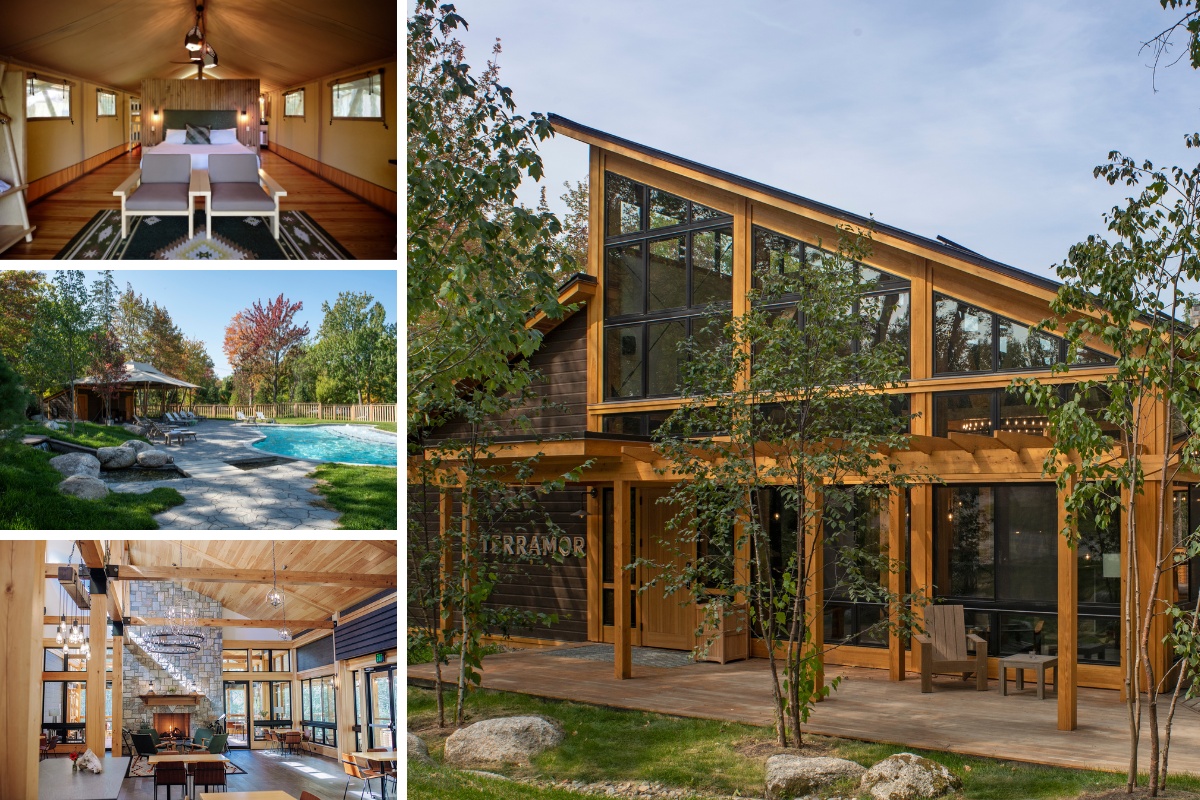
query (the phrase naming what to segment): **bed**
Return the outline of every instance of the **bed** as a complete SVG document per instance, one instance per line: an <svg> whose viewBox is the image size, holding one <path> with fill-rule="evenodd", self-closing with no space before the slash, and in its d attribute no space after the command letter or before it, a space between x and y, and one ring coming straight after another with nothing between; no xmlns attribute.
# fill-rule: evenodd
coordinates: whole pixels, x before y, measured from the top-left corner
<svg viewBox="0 0 1200 800"><path fill-rule="evenodd" d="M142 148L142 158L147 154L187 154L191 156L191 169L207 171L209 154L255 154L261 168L261 159L256 148L240 144L161 144ZM163 114L163 130L184 129L187 123L207 126L213 129L237 128L237 111L189 110L164 109Z"/></svg>

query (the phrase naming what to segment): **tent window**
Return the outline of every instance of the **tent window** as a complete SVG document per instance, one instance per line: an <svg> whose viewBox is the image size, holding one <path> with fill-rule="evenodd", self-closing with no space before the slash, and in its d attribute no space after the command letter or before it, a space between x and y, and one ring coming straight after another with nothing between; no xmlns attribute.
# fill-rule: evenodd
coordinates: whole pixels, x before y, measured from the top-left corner
<svg viewBox="0 0 1200 800"><path fill-rule="evenodd" d="M29 77L26 82L27 119L63 119L71 117L71 87L66 82Z"/></svg>
<svg viewBox="0 0 1200 800"><path fill-rule="evenodd" d="M358 119L379 120L383 116L382 93L382 75L377 73L350 81L337 83L332 88L333 118L338 119Z"/></svg>
<svg viewBox="0 0 1200 800"><path fill-rule="evenodd" d="M284 104L285 106L284 117L305 117L304 103L305 99L304 95L305 89L300 89L284 94Z"/></svg>
<svg viewBox="0 0 1200 800"><path fill-rule="evenodd" d="M108 117L116 118L116 97L115 93L100 89L97 89L97 118Z"/></svg>

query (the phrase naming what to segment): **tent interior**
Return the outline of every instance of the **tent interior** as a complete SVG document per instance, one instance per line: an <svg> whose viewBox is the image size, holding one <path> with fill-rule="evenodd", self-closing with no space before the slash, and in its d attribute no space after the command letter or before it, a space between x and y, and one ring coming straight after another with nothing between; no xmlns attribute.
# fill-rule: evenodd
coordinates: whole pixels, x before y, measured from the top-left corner
<svg viewBox="0 0 1200 800"><path fill-rule="evenodd" d="M380 0L64 0L5 0L0 44L0 257L51 258L63 250L98 212L115 209L120 217L123 200L112 193L141 167L144 153L177 145L176 130L187 131L187 145L236 145L258 156L261 169L287 193L279 197L279 213L302 212L342 247L342 258L395 258L398 127L397 4ZM193 140L192 124L211 129L213 141ZM191 170L208 173L207 162L192 155ZM197 218L197 235L203 235L207 210ZM218 229L221 216L208 219ZM129 216L131 227L143 219Z"/></svg>

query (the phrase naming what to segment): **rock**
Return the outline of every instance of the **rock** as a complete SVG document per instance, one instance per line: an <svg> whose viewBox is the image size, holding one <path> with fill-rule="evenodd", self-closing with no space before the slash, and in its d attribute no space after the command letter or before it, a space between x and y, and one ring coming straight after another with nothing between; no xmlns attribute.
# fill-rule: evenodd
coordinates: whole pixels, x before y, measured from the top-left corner
<svg viewBox="0 0 1200 800"><path fill-rule="evenodd" d="M452 733L445 743L444 761L455 766L472 766L508 763L527 764L531 757L561 744L566 735L559 723L539 716L514 716L480 721Z"/></svg>
<svg viewBox="0 0 1200 800"><path fill-rule="evenodd" d="M134 424L127 423L122 425L123 430L135 435L144 435L144 430L142 426Z"/></svg>
<svg viewBox="0 0 1200 800"><path fill-rule="evenodd" d="M464 772L482 777L512 782L509 777L496 773L487 771L477 770L464 770Z"/></svg>
<svg viewBox="0 0 1200 800"><path fill-rule="evenodd" d="M60 430L63 426L57 422L53 420L49 420L43 423L44 427L53 430Z"/></svg>
<svg viewBox="0 0 1200 800"><path fill-rule="evenodd" d="M137 454L136 458L138 465L146 467L161 467L173 462L172 456L164 451L155 449L148 449Z"/></svg>
<svg viewBox="0 0 1200 800"><path fill-rule="evenodd" d="M98 449L97 457L103 470L114 470L128 468L136 462L138 453L134 449L120 446L116 447L102 447Z"/></svg>
<svg viewBox="0 0 1200 800"><path fill-rule="evenodd" d="M860 789L868 792L876 800L917 800L921 798L934 798L961 787L961 780L941 764L911 753L898 753L876 764L862 776Z"/></svg>
<svg viewBox="0 0 1200 800"><path fill-rule="evenodd" d="M828 757L805 757L790 755L776 755L769 758L766 765L766 800L791 800L798 796L811 793L844 778L857 778L865 772L865 768L854 762L843 759Z"/></svg>
<svg viewBox="0 0 1200 800"><path fill-rule="evenodd" d="M86 453L68 453L53 457L48 463L66 477L77 475L84 475L92 477L98 477L100 472L100 462L96 457Z"/></svg>
<svg viewBox="0 0 1200 800"><path fill-rule="evenodd" d="M153 445L147 442L140 440L128 440L121 444L121 447L133 449L137 454L149 450L154 449Z"/></svg>
<svg viewBox="0 0 1200 800"><path fill-rule="evenodd" d="M427 747L420 737L409 731L407 735L407 757L409 762L415 762L430 765L436 764L429 755Z"/></svg>
<svg viewBox="0 0 1200 800"><path fill-rule="evenodd" d="M87 500L100 500L109 494L109 489L99 478L85 475L74 475L67 478L59 484L58 489L64 494Z"/></svg>

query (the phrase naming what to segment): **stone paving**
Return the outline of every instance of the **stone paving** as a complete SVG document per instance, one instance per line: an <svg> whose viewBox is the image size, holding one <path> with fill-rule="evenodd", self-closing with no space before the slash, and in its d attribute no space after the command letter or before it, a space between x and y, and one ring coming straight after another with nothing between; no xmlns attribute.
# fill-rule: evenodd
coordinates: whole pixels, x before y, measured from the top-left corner
<svg viewBox="0 0 1200 800"><path fill-rule="evenodd" d="M207 420L191 428L198 435L181 445L159 446L170 451L175 464L190 476L176 480L107 484L113 492L144 493L161 486L174 488L184 496L186 502L154 517L162 530L223 530L336 529L339 512L320 506L321 496L310 490L317 482L304 476L316 467L312 462L294 461L245 471L229 465L227 461L253 457L258 453L247 445L261 437L253 426L222 420Z"/></svg>

